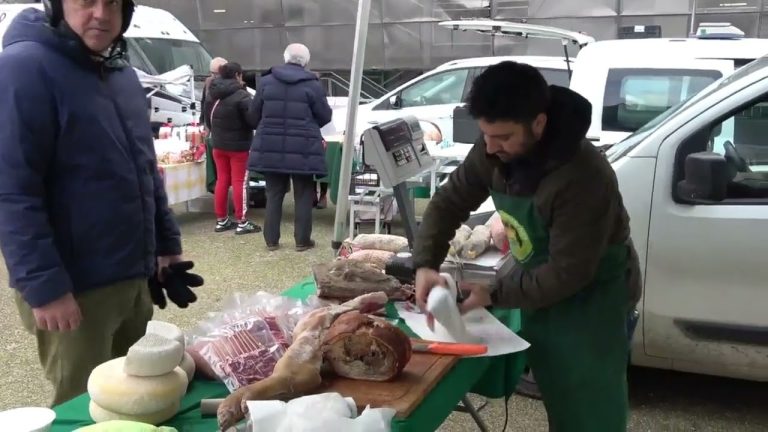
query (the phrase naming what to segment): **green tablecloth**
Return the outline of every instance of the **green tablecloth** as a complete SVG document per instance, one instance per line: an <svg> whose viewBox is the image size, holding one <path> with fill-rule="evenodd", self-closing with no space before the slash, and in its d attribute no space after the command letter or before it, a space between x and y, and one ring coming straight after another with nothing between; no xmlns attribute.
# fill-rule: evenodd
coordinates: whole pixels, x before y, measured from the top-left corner
<svg viewBox="0 0 768 432"><path fill-rule="evenodd" d="M407 419L395 419L392 426L393 432L416 431L420 432L436 430L453 410L458 402L466 393L471 392L494 398L504 397L512 394L524 367L524 357L521 353L506 356L469 358L462 359L446 375L429 394L416 410ZM215 417L202 418L199 409L199 403L201 399L225 397L229 392L222 383L196 380L191 383L188 391L182 402L181 409L178 415L164 425L176 427L181 432L211 432L218 429ZM69 432L81 426L92 424L88 410L89 396L85 394L77 398L54 408L57 417L51 432ZM282 294L294 298L305 298L315 292L314 282L309 277ZM493 314L512 329L518 331L520 327L520 318L518 310L494 310ZM389 318L398 319L398 325L410 335L416 336L398 317L394 306L390 304L386 307Z"/></svg>

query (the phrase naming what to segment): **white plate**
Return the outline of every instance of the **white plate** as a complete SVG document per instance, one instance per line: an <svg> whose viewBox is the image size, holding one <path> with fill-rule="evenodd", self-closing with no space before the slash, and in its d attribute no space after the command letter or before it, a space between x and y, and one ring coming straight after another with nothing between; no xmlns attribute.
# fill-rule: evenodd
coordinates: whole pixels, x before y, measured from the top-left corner
<svg viewBox="0 0 768 432"><path fill-rule="evenodd" d="M49 431L56 416L55 412L49 408L35 407L23 407L0 412L0 423L4 432L45 432Z"/></svg>

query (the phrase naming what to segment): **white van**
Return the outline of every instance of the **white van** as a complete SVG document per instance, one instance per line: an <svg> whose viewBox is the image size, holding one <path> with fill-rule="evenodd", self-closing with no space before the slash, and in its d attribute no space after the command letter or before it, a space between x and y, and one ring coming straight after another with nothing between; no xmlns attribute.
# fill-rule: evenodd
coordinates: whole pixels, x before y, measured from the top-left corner
<svg viewBox="0 0 768 432"><path fill-rule="evenodd" d="M607 155L616 171L624 201L630 215L632 235L644 270L644 292L639 307L641 314L634 341L633 364L768 382L768 267L765 260L768 228L768 66L768 57L763 57L710 86L646 124L625 140L607 150Z"/></svg>
<svg viewBox="0 0 768 432"><path fill-rule="evenodd" d="M571 35L573 43L581 48L576 57L576 63L569 86L590 101L593 107L591 126L587 136L597 145L615 144L670 107L691 96L713 82L755 59L768 54L768 39L748 39L727 23L702 23L695 37L687 38L609 40L605 41L589 41L587 36L557 28L490 20L451 21L450 27L455 30L476 31L503 37L528 37L533 36L565 39L563 35Z"/></svg>
<svg viewBox="0 0 768 432"><path fill-rule="evenodd" d="M135 10L131 25L125 33L130 63L135 68L149 75L155 76L165 74L186 66L191 67L195 78L195 99L200 100L203 82L208 73L211 56L192 32L171 14L165 10L139 5ZM175 124L186 124L197 120L195 113L197 106L192 106L186 95L178 95L145 86L148 92L154 92L150 98L151 117L162 123L171 118ZM22 10L29 8L44 9L41 3L33 4L0 4L0 41L10 23Z"/></svg>
<svg viewBox="0 0 768 432"><path fill-rule="evenodd" d="M360 136L364 130L374 125L405 116L414 116L421 120L433 122L437 125L445 139L453 139L453 110L465 101L474 78L489 66L507 60L527 63L538 68L551 83L568 86L568 64L564 58L550 57L518 56L520 57L493 57L465 59L448 62L402 85L378 99L358 106L356 135ZM336 131L343 131L345 127L347 106L334 110L333 120Z"/></svg>
<svg viewBox="0 0 768 432"><path fill-rule="evenodd" d="M583 48L576 57L579 67L573 74L570 87L592 102L592 122L587 136L598 145L610 145L618 142L672 106L690 97L713 82L759 57L768 54L768 40L731 37L723 40L716 35L674 39L647 39L598 41Z"/></svg>
<svg viewBox="0 0 768 432"><path fill-rule="evenodd" d="M545 56L495 56L464 59L449 61L426 73L415 78L376 100L358 107L356 132L358 136L373 125L406 116L414 116L421 120L432 122L438 126L444 139L453 141L453 110L464 102L471 87L473 79L489 66L505 61L513 61L530 64L540 70L549 83L567 87L572 71L576 69L573 60L567 57ZM525 37L551 39L556 43L563 41L567 44L582 46L595 41L590 36L553 27L506 22L502 23L488 20L467 20L463 21L444 21L438 25L449 30L473 31L483 33L499 33L507 35L524 33ZM334 133L341 133L346 127L347 106L334 110L333 123Z"/></svg>

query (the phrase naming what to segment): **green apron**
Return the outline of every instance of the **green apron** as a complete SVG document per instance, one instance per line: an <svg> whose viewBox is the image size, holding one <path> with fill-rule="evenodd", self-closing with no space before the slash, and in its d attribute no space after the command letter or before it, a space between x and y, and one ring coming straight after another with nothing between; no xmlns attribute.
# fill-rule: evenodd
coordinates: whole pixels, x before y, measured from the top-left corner
<svg viewBox="0 0 768 432"><path fill-rule="evenodd" d="M532 370L541 392L548 416L550 431L563 432L612 432L625 431L627 426L628 404L626 373L628 358L626 321L629 307L626 280L627 247L623 245L609 246L601 260L595 279L589 286L571 297L547 308L522 311L522 335L531 345L527 352L528 365ZM497 210L501 216L510 242L510 253L524 269L529 270L547 262L549 239L547 227L539 215L532 198L517 197L491 192Z"/></svg>

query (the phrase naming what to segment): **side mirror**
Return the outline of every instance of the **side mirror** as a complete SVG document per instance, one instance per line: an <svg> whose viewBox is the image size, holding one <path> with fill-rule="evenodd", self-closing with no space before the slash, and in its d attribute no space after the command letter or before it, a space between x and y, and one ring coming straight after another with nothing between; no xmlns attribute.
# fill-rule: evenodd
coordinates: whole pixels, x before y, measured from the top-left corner
<svg viewBox="0 0 768 432"><path fill-rule="evenodd" d="M727 188L729 181L728 166L724 156L711 152L699 152L688 155L685 160L684 172L685 178L677 184L677 196L684 202L692 204L705 204L723 201L727 195Z"/></svg>
<svg viewBox="0 0 768 432"><path fill-rule="evenodd" d="M400 109L402 104L401 98L399 94L397 94L390 97L389 100L390 107L394 109Z"/></svg>

